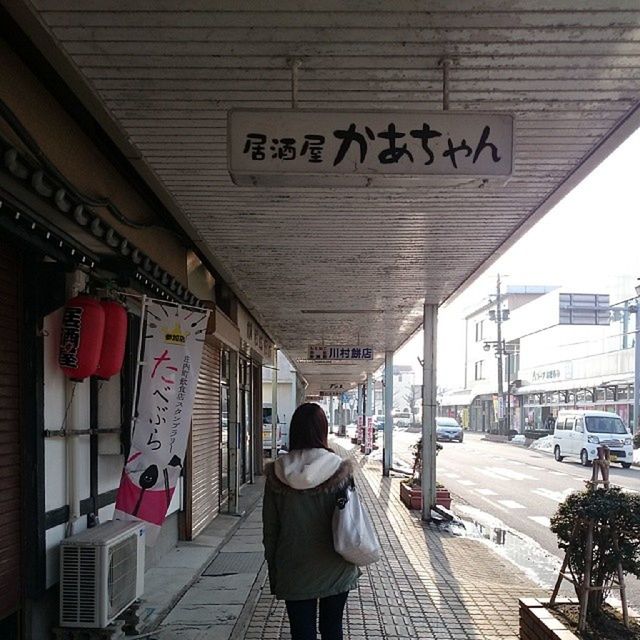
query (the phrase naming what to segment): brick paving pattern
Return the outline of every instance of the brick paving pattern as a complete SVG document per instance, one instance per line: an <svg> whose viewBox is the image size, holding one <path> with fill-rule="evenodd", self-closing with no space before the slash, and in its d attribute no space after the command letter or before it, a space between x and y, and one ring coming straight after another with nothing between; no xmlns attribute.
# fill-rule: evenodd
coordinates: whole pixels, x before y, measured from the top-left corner
<svg viewBox="0 0 640 640"><path fill-rule="evenodd" d="M546 593L529 580L512 565L498 556L481 541L457 536L435 525L422 522L418 514L407 509L399 500L399 480L381 477L379 464L368 464L363 460L357 460L356 477L357 486L375 524L385 554L378 563L364 568L358 589L350 593L345 619L345 638L352 640L464 639L509 640L518 638L518 597L542 596ZM291 639L284 604L270 595L265 583L244 636L248 640L268 640Z"/></svg>

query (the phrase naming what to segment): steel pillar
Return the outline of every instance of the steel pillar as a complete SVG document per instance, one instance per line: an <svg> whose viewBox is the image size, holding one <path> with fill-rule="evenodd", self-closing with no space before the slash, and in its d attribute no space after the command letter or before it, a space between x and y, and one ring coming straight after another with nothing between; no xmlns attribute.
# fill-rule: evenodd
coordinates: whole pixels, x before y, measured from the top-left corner
<svg viewBox="0 0 640 640"><path fill-rule="evenodd" d="M423 505L422 516L423 520L431 520L431 508L435 506L436 488L436 431L435 427L436 411L436 392L437 318L437 305L424 303L424 347L423 370L422 417L422 483Z"/></svg>
<svg viewBox="0 0 640 640"><path fill-rule="evenodd" d="M393 402L393 351L385 351L385 358L384 387L384 408L385 414L383 436L383 476L389 476L393 461L393 450L392 446L393 440L393 424L392 420Z"/></svg>
<svg viewBox="0 0 640 640"><path fill-rule="evenodd" d="M239 356L238 352L231 350L229 362L229 406L228 411L229 415L228 434L229 464L228 463L229 485L228 512L233 515L239 514L239 489L240 483L239 464L240 432L238 420L239 420L239 380L238 376L239 360Z"/></svg>

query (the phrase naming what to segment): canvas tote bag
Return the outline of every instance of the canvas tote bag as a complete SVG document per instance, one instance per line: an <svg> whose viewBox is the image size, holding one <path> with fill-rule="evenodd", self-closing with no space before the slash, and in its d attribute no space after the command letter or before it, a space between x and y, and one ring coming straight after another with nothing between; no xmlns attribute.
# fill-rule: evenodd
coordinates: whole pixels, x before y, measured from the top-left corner
<svg viewBox="0 0 640 640"><path fill-rule="evenodd" d="M352 478L350 484L342 491L337 494L336 504L332 520L333 539L335 551L347 561L360 566L371 564L379 560L381 555L381 548L371 520L360 500Z"/></svg>

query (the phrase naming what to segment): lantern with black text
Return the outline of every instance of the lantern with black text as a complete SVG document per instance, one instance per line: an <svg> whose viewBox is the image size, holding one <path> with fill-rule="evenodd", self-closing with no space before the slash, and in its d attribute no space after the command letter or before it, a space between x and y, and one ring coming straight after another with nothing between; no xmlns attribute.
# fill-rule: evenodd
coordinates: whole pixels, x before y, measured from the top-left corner
<svg viewBox="0 0 640 640"><path fill-rule="evenodd" d="M80 381L94 374L97 368L102 347L105 322L105 314L104 310L98 301L86 295L79 295L69 300L65 305L62 323L58 362L65 376L74 381Z"/></svg>
<svg viewBox="0 0 640 640"><path fill-rule="evenodd" d="M102 300L101 305L105 314L105 323L103 343L98 365L95 375L101 379L107 380L121 370L124 358L127 332L127 314L125 308L120 304L112 300Z"/></svg>

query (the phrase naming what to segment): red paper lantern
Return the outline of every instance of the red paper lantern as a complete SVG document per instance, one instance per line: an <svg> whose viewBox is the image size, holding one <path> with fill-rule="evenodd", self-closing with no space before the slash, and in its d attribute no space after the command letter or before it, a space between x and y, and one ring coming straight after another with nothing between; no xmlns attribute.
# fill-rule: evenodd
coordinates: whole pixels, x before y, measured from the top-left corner
<svg viewBox="0 0 640 640"><path fill-rule="evenodd" d="M125 308L120 304L111 300L102 300L101 305L105 314L105 323L103 343L98 365L95 375L99 378L106 380L121 370L125 353L128 320Z"/></svg>
<svg viewBox="0 0 640 640"><path fill-rule="evenodd" d="M94 374L97 368L102 347L105 322L105 312L98 301L86 295L80 295L66 302L62 323L58 362L65 376L74 381L80 381Z"/></svg>

